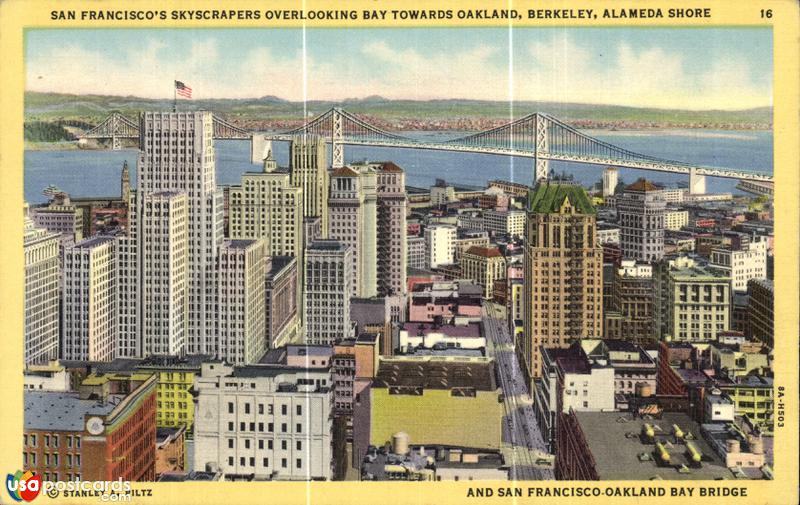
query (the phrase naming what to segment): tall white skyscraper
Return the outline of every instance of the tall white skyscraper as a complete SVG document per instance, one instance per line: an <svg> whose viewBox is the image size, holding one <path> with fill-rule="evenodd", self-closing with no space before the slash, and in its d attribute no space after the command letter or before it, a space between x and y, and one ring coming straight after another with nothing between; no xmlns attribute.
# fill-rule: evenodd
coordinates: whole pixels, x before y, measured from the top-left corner
<svg viewBox="0 0 800 505"><path fill-rule="evenodd" d="M153 237L163 234L173 217L158 214L151 203L158 193L183 193L186 197L187 247L188 317L185 344L181 344L177 332L169 337L170 347L177 351L182 347L184 352L216 354L218 336L216 314L216 256L223 239L223 192L217 189L213 143L213 117L209 111L194 112L145 112L140 115L140 151L137 172L136 218L137 224L136 235L138 258L138 279L159 278L165 274L158 265L145 263L141 260ZM139 290L139 321L152 318L143 302L144 293ZM163 302L171 293L155 291L153 302L160 296ZM147 334L139 325L139 341L146 343ZM147 355L151 350L145 344L140 352ZM161 245L167 248L173 247L171 243ZM179 332L176 326L170 331ZM171 322L163 321L161 326Z"/></svg>
<svg viewBox="0 0 800 505"><path fill-rule="evenodd" d="M24 234L25 278L25 296L24 300L25 322L24 357L25 364L45 363L59 357L59 235L40 228L36 228L32 220L27 217L27 203Z"/></svg>
<svg viewBox="0 0 800 505"><path fill-rule="evenodd" d="M367 298L377 296L377 215L376 172L373 166L365 165L353 165L334 170L330 176L330 192L328 202L328 237L352 248L352 256L354 279L352 296Z"/></svg>
<svg viewBox="0 0 800 505"><path fill-rule="evenodd" d="M63 340L63 358L71 360L111 361L114 357L114 350L117 314L117 299L115 285L116 273L114 261L115 241L114 237L96 236L66 247L64 253L63 309L62 314Z"/></svg>
<svg viewBox="0 0 800 505"><path fill-rule="evenodd" d="M140 222L142 233L138 256L141 274L138 284L140 308L138 325L140 329L142 354L160 354L183 355L186 351L189 291L188 260L188 200L185 193L165 191L142 196L142 212Z"/></svg>

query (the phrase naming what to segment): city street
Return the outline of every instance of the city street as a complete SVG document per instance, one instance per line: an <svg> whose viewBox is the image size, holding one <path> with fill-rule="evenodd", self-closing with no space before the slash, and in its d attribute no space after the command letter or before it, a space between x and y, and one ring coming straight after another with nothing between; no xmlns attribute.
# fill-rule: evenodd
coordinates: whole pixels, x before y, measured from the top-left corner
<svg viewBox="0 0 800 505"><path fill-rule="evenodd" d="M487 340L487 355L494 358L498 365L498 375L503 393L506 415L504 423L505 440L511 445L512 460L507 462L511 465L511 478L518 480L545 480L554 478L553 471L544 467L547 463L536 456L536 452L546 454L545 444L535 421L531 398L526 389L524 378L514 351L514 344L505 319L505 307L485 301L482 311L483 325Z"/></svg>

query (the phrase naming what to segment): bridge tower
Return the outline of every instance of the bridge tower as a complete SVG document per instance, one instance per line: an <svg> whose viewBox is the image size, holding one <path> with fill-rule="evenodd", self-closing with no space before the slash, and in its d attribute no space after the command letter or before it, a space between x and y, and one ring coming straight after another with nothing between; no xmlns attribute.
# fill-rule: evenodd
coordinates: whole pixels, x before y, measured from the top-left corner
<svg viewBox="0 0 800 505"><path fill-rule="evenodd" d="M549 151L548 132L548 123L546 118L541 114L536 113L534 117L535 135L534 166L534 176L533 185L542 180L547 180L549 173L549 164L546 155Z"/></svg>
<svg viewBox="0 0 800 505"><path fill-rule="evenodd" d="M333 108L332 113L331 147L332 151L331 160L331 165L333 169L344 167L344 145L343 116L341 108Z"/></svg>
<svg viewBox="0 0 800 505"><path fill-rule="evenodd" d="M122 148L121 139L117 135L118 130L120 127L118 114L114 113L112 116L111 133L112 131L112 150L119 150Z"/></svg>
<svg viewBox="0 0 800 505"><path fill-rule="evenodd" d="M692 167L689 171L690 178L689 187L689 193L694 195L695 194L706 194L706 176L697 174L696 169Z"/></svg>

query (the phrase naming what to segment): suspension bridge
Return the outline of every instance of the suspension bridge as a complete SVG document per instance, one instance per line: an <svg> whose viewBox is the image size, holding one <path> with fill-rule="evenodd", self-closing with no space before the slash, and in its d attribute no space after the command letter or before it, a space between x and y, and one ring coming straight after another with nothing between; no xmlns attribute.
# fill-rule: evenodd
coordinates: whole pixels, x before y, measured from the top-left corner
<svg viewBox="0 0 800 505"><path fill-rule="evenodd" d="M84 142L88 139L111 140L112 150L122 149L122 139L139 139L139 127L138 123L117 112L110 115L99 124L90 130L79 136L79 140ZM217 115L213 115L214 138L247 140L251 139L253 133L233 125Z"/></svg>
<svg viewBox="0 0 800 505"><path fill-rule="evenodd" d="M548 114L536 112L495 128L454 139L436 142L415 139L383 130L340 108L332 108L298 128L281 133L260 133L241 129L214 115L214 138L231 139L250 139L254 157L264 151L262 147L267 141L290 141L298 135L308 134L322 136L332 145L332 168L344 167L344 145L350 145L433 150L523 157L533 159L533 182L549 177L549 161L565 162L685 174L690 177L690 192L705 193L705 176L718 177L771 185L773 178L771 173L749 170L702 166L680 161L663 159L630 151L592 137ZM85 134L84 138L111 138L113 148L119 149L118 138L138 138L138 124L119 114L112 114L96 127Z"/></svg>

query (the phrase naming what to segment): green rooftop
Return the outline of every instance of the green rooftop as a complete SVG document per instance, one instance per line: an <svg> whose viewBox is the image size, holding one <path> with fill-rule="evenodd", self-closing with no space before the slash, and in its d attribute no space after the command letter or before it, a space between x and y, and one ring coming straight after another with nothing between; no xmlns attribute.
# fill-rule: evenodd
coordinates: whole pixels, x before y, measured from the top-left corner
<svg viewBox="0 0 800 505"><path fill-rule="evenodd" d="M534 190L529 192L529 211L535 213L558 213L565 199L576 209L576 213L583 214L595 214L596 211L584 189L581 186L569 184L561 184L539 183Z"/></svg>

